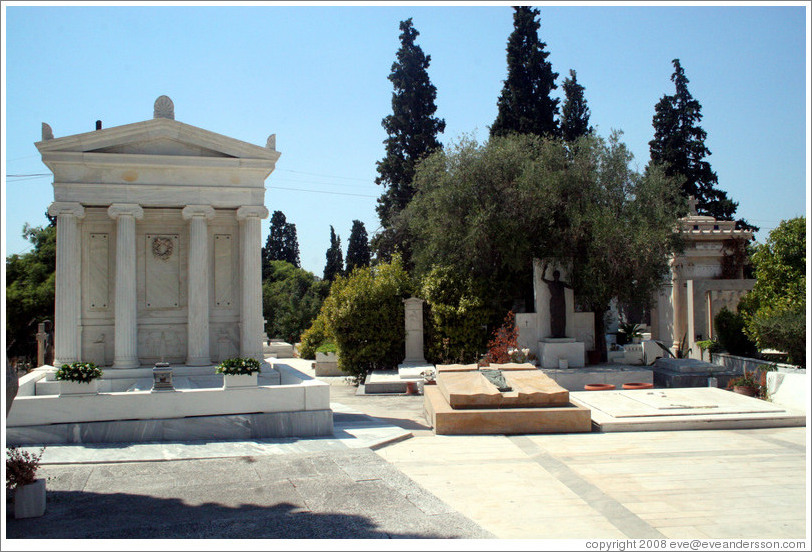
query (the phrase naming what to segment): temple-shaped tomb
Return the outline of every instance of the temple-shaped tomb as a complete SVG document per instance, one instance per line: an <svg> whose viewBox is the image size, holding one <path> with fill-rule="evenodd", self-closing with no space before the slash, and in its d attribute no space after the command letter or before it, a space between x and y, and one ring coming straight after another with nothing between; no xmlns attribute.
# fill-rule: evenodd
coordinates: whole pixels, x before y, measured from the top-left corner
<svg viewBox="0 0 812 552"><path fill-rule="evenodd" d="M53 366L76 362L92 362L105 368L99 389L106 399L78 410L72 406L95 399L58 398L50 366L25 377L10 414L9 426L28 426L67 422L84 423L111 422L134 417L155 418L177 410L181 416L235 415L240 402L259 412L320 412L318 422L311 423L307 434L330 434L332 427L328 387L293 370L277 370L264 362L257 387L236 391L241 397L216 394L224 378L214 373L214 365L227 358L250 357L263 362L263 327L261 284L261 221L267 217L264 181L273 171L280 155L275 146L275 135L269 136L265 148L175 121L173 101L163 95L156 100L151 120L104 129L98 121L94 131L54 139L52 128L43 122L42 141L35 143L46 166L53 172L54 200L47 211L57 219L57 252ZM174 368L177 382L189 382L188 395L158 392L139 402L136 395L150 392L153 364L166 361ZM261 398L275 385L273 402ZM296 435L289 427L278 434ZM201 387L215 395L204 397ZM69 409L59 401L73 401ZM34 406L28 399L42 399ZM20 438L20 430L9 431Z"/></svg>

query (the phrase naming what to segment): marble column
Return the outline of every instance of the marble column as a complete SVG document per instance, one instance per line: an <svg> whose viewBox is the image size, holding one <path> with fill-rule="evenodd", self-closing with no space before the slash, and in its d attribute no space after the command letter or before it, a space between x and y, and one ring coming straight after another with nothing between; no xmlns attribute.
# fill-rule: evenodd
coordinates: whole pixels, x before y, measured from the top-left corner
<svg viewBox="0 0 812 552"><path fill-rule="evenodd" d="M212 218L215 213L213 208L208 205L189 205L182 210L183 218L190 221L190 240L188 264L188 343L186 364L192 366L210 366L209 305L209 265L207 220Z"/></svg>
<svg viewBox="0 0 812 552"><path fill-rule="evenodd" d="M268 210L263 206L242 206L237 211L236 216L240 223L240 262L241 284L240 325L240 356L254 358L263 361L262 346L263 326L261 276L261 220L268 216Z"/></svg>
<svg viewBox="0 0 812 552"><path fill-rule="evenodd" d="M65 363L69 364L80 360L81 354L80 332L81 302L81 252L78 220L85 216L85 211L81 203L69 202L54 202L49 206L48 213L57 217L55 315L55 348L53 364L58 367Z"/></svg>
<svg viewBox="0 0 812 552"><path fill-rule="evenodd" d="M683 270L682 265L674 265L672 268L672 293L673 319L673 351L676 353L679 349L683 338L687 335L686 320L686 301L685 282L682 276Z"/></svg>
<svg viewBox="0 0 812 552"><path fill-rule="evenodd" d="M121 204L111 204L108 210L108 215L117 222L116 262L115 275L115 308L114 368L134 368L140 366L137 350L136 255L135 235L136 219L143 219L143 209L137 204Z"/></svg>

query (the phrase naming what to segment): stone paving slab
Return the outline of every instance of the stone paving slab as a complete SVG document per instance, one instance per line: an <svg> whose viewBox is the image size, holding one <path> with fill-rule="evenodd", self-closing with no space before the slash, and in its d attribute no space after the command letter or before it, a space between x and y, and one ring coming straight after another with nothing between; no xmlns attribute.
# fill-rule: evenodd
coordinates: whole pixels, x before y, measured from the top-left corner
<svg viewBox="0 0 812 552"><path fill-rule="evenodd" d="M47 445L41 460L42 464L70 464L155 461L269 455L275 456L293 453L309 453L364 448L375 449L411 437L410 431L362 413L339 403L332 403L334 436L328 437L229 440L146 443L104 443L77 445ZM38 445L25 445L22 450L39 451Z"/></svg>
<svg viewBox="0 0 812 552"><path fill-rule="evenodd" d="M738 394L718 388L690 388L610 391L574 392L570 394L572 402L591 409L593 426L599 431L608 432L752 428L805 426L807 418L804 414L767 401Z"/></svg>
<svg viewBox="0 0 812 552"><path fill-rule="evenodd" d="M344 450L327 453L295 453L273 456L250 456L151 463L130 463L69 466L48 465L41 468L43 476L49 477L47 510L43 518L16 520L6 515L7 538L67 539L198 538L320 539L413 538L491 538L490 534L443 503L368 449Z"/></svg>

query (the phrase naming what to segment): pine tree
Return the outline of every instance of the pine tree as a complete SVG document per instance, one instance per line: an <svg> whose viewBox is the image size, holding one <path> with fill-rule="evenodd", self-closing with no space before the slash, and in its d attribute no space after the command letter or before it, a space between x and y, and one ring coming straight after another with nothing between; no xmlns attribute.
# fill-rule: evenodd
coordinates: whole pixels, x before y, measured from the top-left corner
<svg viewBox="0 0 812 552"><path fill-rule="evenodd" d="M262 249L262 267L263 279L267 279L270 269L270 261L280 260L288 262L299 268L300 264L299 249L296 229L295 224L288 223L284 214L280 211L274 211L270 221L270 232L265 245Z"/></svg>
<svg viewBox="0 0 812 552"><path fill-rule="evenodd" d="M330 226L330 246L326 253L326 267L325 265L323 280L332 282L336 276L342 275L343 271L343 257L341 249L341 242L340 237L336 235L333 226Z"/></svg>
<svg viewBox="0 0 812 552"><path fill-rule="evenodd" d="M346 260L346 274L350 275L355 267L365 267L369 266L371 257L367 232L363 223L358 220L354 220L349 239Z"/></svg>
<svg viewBox="0 0 812 552"><path fill-rule="evenodd" d="M377 163L378 176L375 182L385 187L376 207L383 230L375 239L378 256L383 259L388 259L396 248L404 249L406 240L393 229L393 219L408 203L414 194L412 183L417 163L441 146L436 136L445 130L445 120L434 117L436 109L436 88L430 81L427 71L430 59L415 42L418 33L410 18L400 23L400 45L388 79L393 83L392 112L381 121L388 135L385 141L386 156Z"/></svg>
<svg viewBox="0 0 812 552"><path fill-rule="evenodd" d="M654 137L649 143L652 162L662 164L667 175L681 179L682 192L685 197L692 196L696 199L697 214L709 215L721 220L732 220L739 204L729 199L726 192L717 188L718 178L705 158L712 154L705 145L707 134L699 125L702 119L701 105L690 93L687 86L689 82L681 65L679 59L672 60L675 70L671 78L675 85L675 95L664 95L656 105L653 119ZM758 230L741 218L736 226Z"/></svg>
<svg viewBox="0 0 812 552"><path fill-rule="evenodd" d="M507 52L508 75L498 101L498 114L490 130L491 136L502 136L512 132L524 134L557 135L559 131L556 121L559 99L550 97L550 92L558 87L555 83L558 73L553 72L551 63L546 60L550 53L544 50L546 43L540 41L538 34L540 23L536 19L540 13L538 9L525 6L514 7L514 30L508 39Z"/></svg>
<svg viewBox="0 0 812 552"><path fill-rule="evenodd" d="M577 82L576 71L571 69L569 70L570 77L566 78L562 85L565 95L565 102L562 108L561 129L562 138L569 142L573 141L581 136L592 133L593 129L589 124L590 111L584 96L584 87Z"/></svg>

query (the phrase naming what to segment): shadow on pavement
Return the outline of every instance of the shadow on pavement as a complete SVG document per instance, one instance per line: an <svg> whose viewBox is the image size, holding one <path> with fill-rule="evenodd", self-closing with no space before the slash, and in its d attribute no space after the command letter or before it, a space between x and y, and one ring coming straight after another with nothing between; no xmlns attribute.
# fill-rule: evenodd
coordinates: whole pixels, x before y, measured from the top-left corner
<svg viewBox="0 0 812 552"><path fill-rule="evenodd" d="M316 513L287 502L266 506L243 504L237 508L209 502L195 505L188 504L177 498L166 498L120 493L107 494L76 491L49 491L47 509L44 517L18 520L7 510L7 538L65 539L182 538L206 538L303 539L444 538L449 536L429 532L403 533L380 530L374 520L360 515L336 513Z"/></svg>

